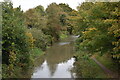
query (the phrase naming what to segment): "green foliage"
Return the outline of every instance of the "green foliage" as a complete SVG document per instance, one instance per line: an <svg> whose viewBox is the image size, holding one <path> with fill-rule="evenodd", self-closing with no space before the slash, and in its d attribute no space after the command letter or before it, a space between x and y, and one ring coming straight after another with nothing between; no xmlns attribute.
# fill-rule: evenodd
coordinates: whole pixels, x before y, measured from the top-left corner
<svg viewBox="0 0 120 80"><path fill-rule="evenodd" d="M73 16L76 14L70 12L73 11L68 5L64 4L56 5L58 4L54 3L50 4L46 10L45 12L44 8L40 5L38 6L23 13L23 12L20 7L14 9L11 2L5 2L1 5L3 5L2 10L3 16L3 20L2 27L3 25L2 34L2 39L3 37L2 46L2 50L3 72L3 77L20 77L19 72L20 74L22 69L23 70L30 67L30 61L32 65L36 58L42 54L43 52L41 51L45 51L47 47L51 45L54 42L59 40L59 38L65 38L70 30L69 29L67 33L67 29L73 27L73 25L69 22L71 18L70 17L68 21L68 18L70 15ZM15 73L17 72L18 74ZM15 68L16 67L18 68Z"/></svg>
<svg viewBox="0 0 120 80"><path fill-rule="evenodd" d="M65 34L61 34L60 37L62 39L66 38L68 36Z"/></svg>
<svg viewBox="0 0 120 80"><path fill-rule="evenodd" d="M120 3L120 2L109 3L109 2L104 3L100 2L93 3L91 2L86 2L79 6L78 9L79 17L77 21L78 23L77 22L79 33L79 34L81 37L77 39L76 46L78 50L87 51L90 53L98 52L102 54L106 53L110 53L112 54L114 58L118 59L120 58L119 51L119 38L120 36L118 24L119 24L119 15L118 6Z"/></svg>
<svg viewBox="0 0 120 80"><path fill-rule="evenodd" d="M26 26L29 28L34 28L41 29L45 27L46 25L46 16L44 15L46 15L43 7L42 6L38 6L32 9L30 9L24 13L25 21Z"/></svg>
<svg viewBox="0 0 120 80"><path fill-rule="evenodd" d="M46 47L50 45L51 45L52 39L50 35L46 35L42 33L42 31L35 28L31 28L33 29L28 29L28 33L29 31L32 35L34 40L34 47L41 48L39 49L46 50Z"/></svg>
<svg viewBox="0 0 120 80"><path fill-rule="evenodd" d="M2 59L3 65L7 65L6 71L8 68L9 70L9 72L4 76L4 71L3 73L3 77L11 77L14 75L15 75L14 70L14 69L16 65L20 67L22 67L29 66L30 60L31 62L30 57L29 51L30 49L30 43L28 42L28 38L25 31L26 29L24 23L23 13L24 12L20 11L20 7L13 9L12 4L12 3L5 2L3 3L2 4L2 11L3 15L2 28ZM5 69L4 67L3 69Z"/></svg>
<svg viewBox="0 0 120 80"><path fill-rule="evenodd" d="M68 31L70 35L77 32L75 32L76 28L76 21L78 17L77 18L78 14L77 11L69 7L69 5L61 3L61 4L58 5L62 8L62 12L63 12L60 17L60 19L62 26L66 26L65 27L61 29L63 30L67 30Z"/></svg>
<svg viewBox="0 0 120 80"><path fill-rule="evenodd" d="M53 38L54 42L55 41L59 40L59 36L61 27L60 18L61 8L55 3L53 3L49 5L46 10L47 16L47 20L48 18L47 22L48 34L50 34Z"/></svg>
<svg viewBox="0 0 120 80"><path fill-rule="evenodd" d="M117 71L118 66L116 66L116 64L118 65L120 61L120 48L119 50L120 44L119 45L120 37L120 27L118 27L119 25L119 14L120 12L118 10L119 7L118 6L120 3L120 2L109 3L109 2L104 3L100 2L93 3L91 2L84 2L86 3L82 3L82 5L78 6L78 16L76 25L77 25L76 29L77 28L76 32L81 36L76 40L76 49L78 53L77 56L78 61L76 63L77 70L75 71L78 71L78 76L87 77L106 77L105 74L99 74L100 69L97 66L92 60L86 60L86 58L89 59L90 56L95 54L96 52L96 55L100 55L99 56L95 56L97 60L98 60L104 65L108 68L112 70L113 71L117 72L118 70ZM105 57L106 54L110 56ZM94 72L90 70L93 70L94 67ZM98 74L100 75L101 76L96 75ZM84 57L85 59L85 60L83 59ZM102 71L101 73L103 73Z"/></svg>
<svg viewBox="0 0 120 80"><path fill-rule="evenodd" d="M31 58L35 61L35 59L36 59L42 55L43 53L44 52L40 49L36 47L32 49L30 53L34 53L35 54L31 54Z"/></svg>
<svg viewBox="0 0 120 80"><path fill-rule="evenodd" d="M2 7L3 11L2 9L3 13L2 11L3 15L3 23L2 27L3 25L2 32L2 39L3 37L2 45L3 49L2 47L3 53L3 57L5 57L4 54L8 54L9 56L10 51L15 51L15 53L22 53L26 54L24 53L30 54L28 53L29 51L29 43L27 41L27 36L25 34L25 29L23 21L24 21L22 17L21 18L22 14L22 11L21 13L20 8L13 9L12 6L12 4L11 3L7 4L8 3L3 3L3 9ZM4 60L3 61L4 63Z"/></svg>
<svg viewBox="0 0 120 80"><path fill-rule="evenodd" d="M69 14L70 14L71 10L72 12L72 8L70 8L68 4L62 3L59 4L59 5L62 9L63 11Z"/></svg>

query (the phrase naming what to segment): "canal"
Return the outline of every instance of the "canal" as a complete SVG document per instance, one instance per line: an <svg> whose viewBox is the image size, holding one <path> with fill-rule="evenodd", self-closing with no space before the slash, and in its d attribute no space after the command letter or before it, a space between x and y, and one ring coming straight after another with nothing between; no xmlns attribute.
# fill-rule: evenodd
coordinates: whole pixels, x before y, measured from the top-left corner
<svg viewBox="0 0 120 80"><path fill-rule="evenodd" d="M46 50L45 54L43 58L43 60L39 60L39 58L36 62L36 65L38 65L34 68L31 78L75 78L75 74L72 70L74 66L75 58L73 58L74 53L75 55L74 41L76 40L77 36L70 36L66 38L62 40L61 40L58 42L53 44L53 46L52 46Z"/></svg>

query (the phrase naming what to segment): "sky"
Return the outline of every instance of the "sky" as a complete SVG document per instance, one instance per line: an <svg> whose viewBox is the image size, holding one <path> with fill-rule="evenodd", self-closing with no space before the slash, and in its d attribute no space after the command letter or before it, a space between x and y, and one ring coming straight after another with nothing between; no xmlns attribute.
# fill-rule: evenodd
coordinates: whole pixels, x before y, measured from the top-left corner
<svg viewBox="0 0 120 80"><path fill-rule="evenodd" d="M49 4L55 2L58 4L61 3L66 3L67 4L72 8L77 10L76 7L83 2L85 1L83 0L12 0L13 4L14 9L15 8L19 6L20 5L21 5L21 9L24 11L29 10L27 9L33 8L39 5L41 5L46 9Z"/></svg>
<svg viewBox="0 0 120 80"><path fill-rule="evenodd" d="M56 2L58 5L59 3L65 3L68 4L72 8L76 10L78 10L76 8L80 4L86 0L11 0L13 2L13 6L14 8L18 7L19 5L21 5L21 8L23 11L25 11L31 8L33 8L39 5L45 6L44 7L46 9L48 5L51 3ZM116 1L120 1L120 0L113 0L113 3L115 1L116 2ZM108 0L101 0L102 1L104 2L104 1L108 1ZM89 1L94 1L94 0L89 0ZM3 0L0 0L1 3ZM100 1L100 0L99 0ZM112 0L111 0L112 1Z"/></svg>

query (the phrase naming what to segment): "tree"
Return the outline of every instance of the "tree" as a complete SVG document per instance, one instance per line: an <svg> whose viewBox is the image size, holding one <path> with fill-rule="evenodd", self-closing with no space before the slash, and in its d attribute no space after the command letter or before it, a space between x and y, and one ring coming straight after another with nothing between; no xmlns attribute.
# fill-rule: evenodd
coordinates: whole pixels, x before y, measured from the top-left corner
<svg viewBox="0 0 120 80"><path fill-rule="evenodd" d="M24 13L25 18L26 22L25 20L26 23L26 25L28 28L32 28L43 29L46 25L46 16L43 6L40 5L32 9L30 9Z"/></svg>
<svg viewBox="0 0 120 80"><path fill-rule="evenodd" d="M55 41L59 40L59 36L61 28L60 18L61 8L55 3L51 3L53 4L50 4L46 10L47 16L47 20L48 18L47 22L48 34L49 34L53 37L53 41Z"/></svg>
<svg viewBox="0 0 120 80"><path fill-rule="evenodd" d="M119 33L116 31L119 31L118 25L119 21L119 17L118 12L119 14L118 8L119 2L113 3L111 3L107 2L109 3L95 2L97 3L84 3L79 7L78 8L80 16L80 18L78 20L79 23L78 24L80 32L79 32L81 36L78 40L77 45L78 43L78 48L82 50L87 51L89 53L93 53L97 52L103 54L105 53L116 54L117 58L119 57L119 49L118 51L119 43ZM116 33L117 35L115 38ZM117 41L117 45L116 43ZM114 47L115 46L117 47Z"/></svg>
<svg viewBox="0 0 120 80"><path fill-rule="evenodd" d="M14 70L15 66L24 67L24 68L29 65L30 59L30 52L29 54L30 46L29 48L30 44L28 41L29 40L27 35L26 34L25 30L26 30L24 23L24 20L23 13L20 9L20 7L13 9L12 3L10 2L3 2L2 5L3 20L2 21L2 63L3 65L7 65L7 67L3 66L3 77L10 77L14 75L15 75Z"/></svg>
<svg viewBox="0 0 120 80"><path fill-rule="evenodd" d="M68 4L66 4L62 3L58 5L62 8L63 14L61 14L60 21L61 19L62 26L66 26L62 29L66 28L66 29L69 33L70 35L73 34L73 30L75 32L74 30L76 26L76 22L78 14L79 13L75 10L71 8L70 8Z"/></svg>

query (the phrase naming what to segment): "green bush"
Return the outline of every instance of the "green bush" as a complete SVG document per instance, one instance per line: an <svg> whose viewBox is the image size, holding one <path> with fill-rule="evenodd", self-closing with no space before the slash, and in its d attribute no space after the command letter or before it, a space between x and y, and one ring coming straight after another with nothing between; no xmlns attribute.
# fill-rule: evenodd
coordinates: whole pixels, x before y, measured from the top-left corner
<svg viewBox="0 0 120 80"><path fill-rule="evenodd" d="M24 22L23 13L24 12L20 11L20 7L18 8L13 9L12 5L13 4L9 2L5 2L3 3L2 4L2 11L3 15L1 16L3 16L2 25L2 63L3 65L7 65L7 67L3 68L3 71L7 70L8 69L9 69L8 73L4 72L3 73L3 77L12 77L13 73L14 75L14 70L15 66L18 66L22 68L23 67L29 66L30 61L31 63L30 56L30 52L29 54L30 47L30 43L28 41L28 36L26 34L26 29L24 25Z"/></svg>
<svg viewBox="0 0 120 80"><path fill-rule="evenodd" d="M51 37L52 36L43 34L41 30L34 28L31 29L28 29L28 32L31 32L34 39L35 39L34 44L34 46L43 50L46 50L46 47L51 44L51 40L52 42Z"/></svg>

